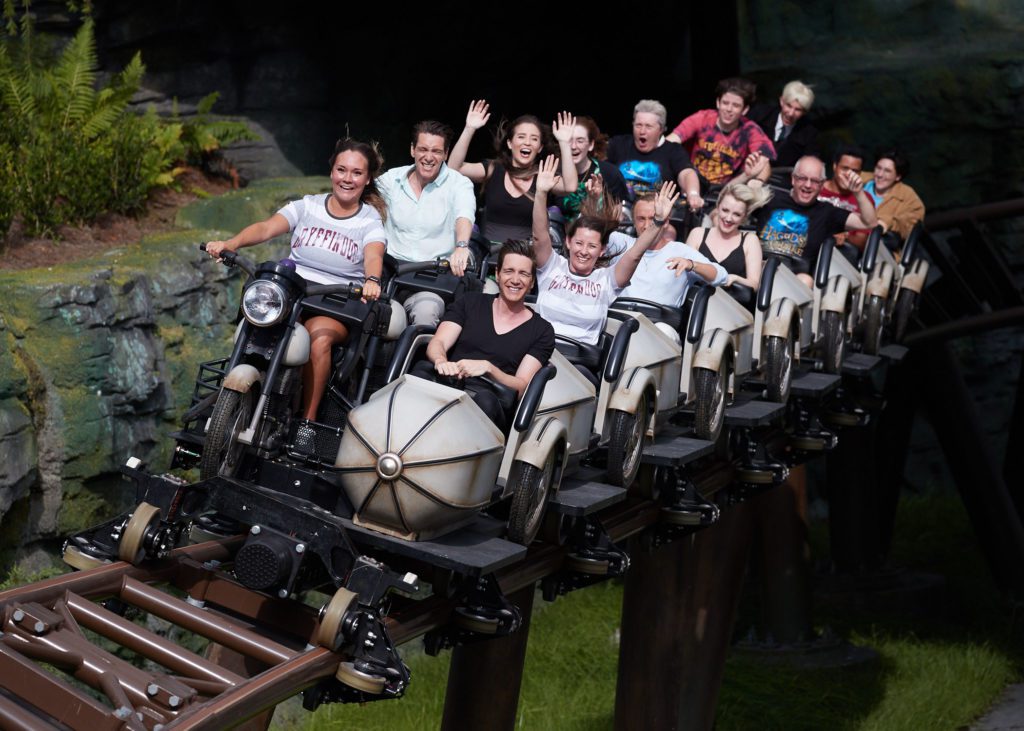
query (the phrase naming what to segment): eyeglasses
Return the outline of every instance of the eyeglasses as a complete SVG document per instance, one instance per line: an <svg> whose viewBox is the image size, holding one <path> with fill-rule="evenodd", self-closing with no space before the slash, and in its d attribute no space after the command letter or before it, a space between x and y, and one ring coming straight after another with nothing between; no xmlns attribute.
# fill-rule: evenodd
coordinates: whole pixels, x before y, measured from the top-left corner
<svg viewBox="0 0 1024 731"><path fill-rule="evenodd" d="M797 175L793 174L793 180L795 183L802 184L809 183L815 186L821 186L825 180L802 175Z"/></svg>

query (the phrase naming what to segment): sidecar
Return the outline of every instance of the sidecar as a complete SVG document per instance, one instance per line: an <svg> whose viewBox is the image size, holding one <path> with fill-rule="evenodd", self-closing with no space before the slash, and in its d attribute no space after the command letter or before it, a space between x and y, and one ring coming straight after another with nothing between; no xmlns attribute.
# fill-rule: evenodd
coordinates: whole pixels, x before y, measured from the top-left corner
<svg viewBox="0 0 1024 731"><path fill-rule="evenodd" d="M354 523L409 540L426 540L445 534L472 520L480 510L508 503L508 540L530 544L540 527L546 503L559 486L563 474L576 463L580 452L586 448L596 403L593 387L557 354L534 377L522 397L497 383L489 383L511 416L511 428L504 434L477 406L464 390L407 374L434 329L416 325L407 329L397 346L389 368L387 385L350 413L335 465L340 485L352 506ZM576 440L581 438L581 423L587 427L581 446Z"/></svg>

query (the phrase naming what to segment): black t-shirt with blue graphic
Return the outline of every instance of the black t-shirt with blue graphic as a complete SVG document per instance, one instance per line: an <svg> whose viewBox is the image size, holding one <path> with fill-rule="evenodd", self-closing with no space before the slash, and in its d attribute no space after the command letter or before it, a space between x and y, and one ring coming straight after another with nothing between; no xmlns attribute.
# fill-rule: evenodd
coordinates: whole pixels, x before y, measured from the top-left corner
<svg viewBox="0 0 1024 731"><path fill-rule="evenodd" d="M657 192L662 182L667 181L676 182L680 172L693 167L685 149L677 143L666 141L648 153L640 152L635 146L632 135L618 135L610 140L607 151L607 159L616 166L626 182L631 201L638 195L647 192Z"/></svg>
<svg viewBox="0 0 1024 731"><path fill-rule="evenodd" d="M796 257L803 261L802 273L808 273L812 269L823 241L830 236L844 231L849 212L825 202L816 200L810 205L801 205L793 200L788 192L776 192L772 199L755 214L760 238L764 252L785 254Z"/></svg>

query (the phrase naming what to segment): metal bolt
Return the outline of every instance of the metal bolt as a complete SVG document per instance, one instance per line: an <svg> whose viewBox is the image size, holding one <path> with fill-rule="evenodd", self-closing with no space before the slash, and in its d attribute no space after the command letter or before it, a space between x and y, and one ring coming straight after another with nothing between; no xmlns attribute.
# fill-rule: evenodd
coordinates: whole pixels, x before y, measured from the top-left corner
<svg viewBox="0 0 1024 731"><path fill-rule="evenodd" d="M130 708L123 706L115 710L114 714L118 719L126 720L130 717L132 712Z"/></svg>
<svg viewBox="0 0 1024 731"><path fill-rule="evenodd" d="M373 640L368 639L364 641L364 646L368 648L375 646Z"/></svg>
<svg viewBox="0 0 1024 731"><path fill-rule="evenodd" d="M305 551L306 547L305 545L300 543L296 545L295 549L297 553L301 554Z"/></svg>
<svg viewBox="0 0 1024 731"><path fill-rule="evenodd" d="M34 624L33 629L36 634L41 634L45 631L46 627L44 623L40 621L38 621Z"/></svg>
<svg viewBox="0 0 1024 731"><path fill-rule="evenodd" d="M283 588L279 590L277 594L279 598L284 599L288 597L288 590Z"/></svg>
<svg viewBox="0 0 1024 731"><path fill-rule="evenodd" d="M13 613L12 618L15 623L20 623L24 619L25 615L23 611L19 609Z"/></svg>
<svg viewBox="0 0 1024 731"><path fill-rule="evenodd" d="M369 632L368 631L367 636L369 639L373 640L377 639L377 637L374 632Z"/></svg>
<svg viewBox="0 0 1024 731"><path fill-rule="evenodd" d="M296 479L293 484L296 487L300 487L301 485L301 480Z"/></svg>
<svg viewBox="0 0 1024 731"><path fill-rule="evenodd" d="M259 525L255 525L251 527L250 532L252 535L256 535L260 534L261 530L260 526Z"/></svg>
<svg viewBox="0 0 1024 731"><path fill-rule="evenodd" d="M176 695L169 696L168 703L169 707L173 708L177 708L181 703L181 698Z"/></svg>
<svg viewBox="0 0 1024 731"><path fill-rule="evenodd" d="M156 684L152 683L147 686L146 692L150 696L155 696L159 692L159 688Z"/></svg>

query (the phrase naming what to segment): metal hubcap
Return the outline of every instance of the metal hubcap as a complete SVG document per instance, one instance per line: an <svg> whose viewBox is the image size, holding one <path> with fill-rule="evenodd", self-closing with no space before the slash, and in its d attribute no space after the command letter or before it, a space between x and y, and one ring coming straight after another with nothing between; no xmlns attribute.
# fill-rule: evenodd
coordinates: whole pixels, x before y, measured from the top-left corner
<svg viewBox="0 0 1024 731"><path fill-rule="evenodd" d="M383 454L378 458L376 469L377 473L382 479L392 481L401 476L403 465L401 458L396 453L388 452Z"/></svg>

